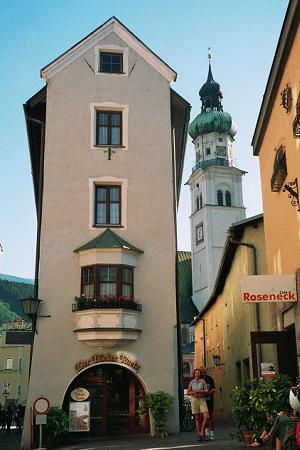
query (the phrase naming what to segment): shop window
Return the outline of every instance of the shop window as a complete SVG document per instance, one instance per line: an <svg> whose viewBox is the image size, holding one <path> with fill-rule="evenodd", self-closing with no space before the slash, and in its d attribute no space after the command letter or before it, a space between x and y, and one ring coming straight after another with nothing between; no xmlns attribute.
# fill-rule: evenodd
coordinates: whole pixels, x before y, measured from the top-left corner
<svg viewBox="0 0 300 450"><path fill-rule="evenodd" d="M131 267L120 265L94 265L90 266L82 267L81 272L81 294L86 297L91 298L98 296L114 298L123 297L133 297L134 294L133 289L133 268Z"/></svg>

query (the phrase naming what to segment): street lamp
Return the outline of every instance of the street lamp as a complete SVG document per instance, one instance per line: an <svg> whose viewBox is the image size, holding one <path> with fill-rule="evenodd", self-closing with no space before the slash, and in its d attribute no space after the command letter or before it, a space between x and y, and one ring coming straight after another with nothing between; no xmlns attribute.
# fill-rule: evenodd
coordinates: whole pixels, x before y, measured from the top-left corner
<svg viewBox="0 0 300 450"><path fill-rule="evenodd" d="M31 345L30 354L29 373L30 375L31 369L32 358L33 348L34 339L36 332L36 327L37 317L50 317L50 315L42 316L41 316L37 314L39 306L42 301L42 300L33 297L29 297L29 298L20 299L21 304L24 314L28 316L30 319L32 323L32 328Z"/></svg>

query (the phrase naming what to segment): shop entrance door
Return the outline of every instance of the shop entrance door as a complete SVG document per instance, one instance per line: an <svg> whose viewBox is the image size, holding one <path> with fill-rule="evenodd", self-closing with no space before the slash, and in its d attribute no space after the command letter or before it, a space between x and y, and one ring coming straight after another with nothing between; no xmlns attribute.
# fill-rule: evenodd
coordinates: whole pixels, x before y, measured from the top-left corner
<svg viewBox="0 0 300 450"><path fill-rule="evenodd" d="M115 364L100 364L89 368L78 376L73 382L69 388L66 395L64 404L66 408L70 408L70 401L74 406L74 401L71 397L73 391L77 388L85 388L89 393L89 436L114 435L121 435L141 433L149 433L149 419L147 414L140 414L140 399L144 394L144 390L137 378L128 370Z"/></svg>
<svg viewBox="0 0 300 450"><path fill-rule="evenodd" d="M296 381L297 373L297 357L295 333L294 327L285 331L275 331L251 332L251 346L252 358L253 378L257 378L262 376L262 364L263 362L261 356L263 345L270 344L274 346L275 350L276 361L270 361L275 364L275 372L279 373L283 373L289 376L294 383Z"/></svg>

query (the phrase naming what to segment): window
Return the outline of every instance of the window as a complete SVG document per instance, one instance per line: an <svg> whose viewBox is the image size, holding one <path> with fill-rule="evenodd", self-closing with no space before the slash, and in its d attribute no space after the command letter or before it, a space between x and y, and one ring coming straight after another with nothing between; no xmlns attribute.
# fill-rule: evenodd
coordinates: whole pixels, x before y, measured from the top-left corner
<svg viewBox="0 0 300 450"><path fill-rule="evenodd" d="M196 198L196 211L199 210L200 206L200 202L199 197L198 195Z"/></svg>
<svg viewBox="0 0 300 450"><path fill-rule="evenodd" d="M230 191L227 190L225 193L225 200L226 206L231 206L231 195Z"/></svg>
<svg viewBox="0 0 300 450"><path fill-rule="evenodd" d="M195 227L196 235L196 245L197 245L203 241L204 241L203 224L203 222L202 222Z"/></svg>
<svg viewBox="0 0 300 450"><path fill-rule="evenodd" d="M183 368L182 366L183 375L189 375L191 373L190 368L190 364L187 362L183 362Z"/></svg>
<svg viewBox="0 0 300 450"><path fill-rule="evenodd" d="M223 206L223 192L220 190L218 190L217 193L217 202L219 206Z"/></svg>
<svg viewBox="0 0 300 450"><path fill-rule="evenodd" d="M203 197L201 192L200 194L200 208L204 207L203 206Z"/></svg>
<svg viewBox="0 0 300 450"><path fill-rule="evenodd" d="M5 370L11 370L13 367L13 358L8 358L10 357L6 358L5 357L5 362L4 366Z"/></svg>
<svg viewBox="0 0 300 450"><path fill-rule="evenodd" d="M96 296L122 297L133 297L133 268L131 267L119 265L96 265L92 266L81 267L81 293L86 297L92 298Z"/></svg>
<svg viewBox="0 0 300 450"><path fill-rule="evenodd" d="M282 144L276 151L276 154L273 167L273 174L271 180L271 191L274 192L279 192L282 186L287 175L286 155L285 148Z"/></svg>
<svg viewBox="0 0 300 450"><path fill-rule="evenodd" d="M113 185L109 186L101 186L95 185L95 225L120 225L121 209L121 187Z"/></svg>
<svg viewBox="0 0 300 450"><path fill-rule="evenodd" d="M123 54L119 53L100 52L100 65L99 70L100 72L113 73L122 73L123 71Z"/></svg>
<svg viewBox="0 0 300 450"><path fill-rule="evenodd" d="M211 150L210 147L206 147L208 148L205 148L206 155L210 155L211 154Z"/></svg>
<svg viewBox="0 0 300 450"><path fill-rule="evenodd" d="M122 146L122 112L118 111L96 111L96 145L101 145Z"/></svg>
<svg viewBox="0 0 300 450"><path fill-rule="evenodd" d="M18 370L20 370L20 372L23 368L23 358L21 357L19 357L18 366Z"/></svg>
<svg viewBox="0 0 300 450"><path fill-rule="evenodd" d="M17 385L17 396L20 397L22 392L22 388L21 385Z"/></svg>

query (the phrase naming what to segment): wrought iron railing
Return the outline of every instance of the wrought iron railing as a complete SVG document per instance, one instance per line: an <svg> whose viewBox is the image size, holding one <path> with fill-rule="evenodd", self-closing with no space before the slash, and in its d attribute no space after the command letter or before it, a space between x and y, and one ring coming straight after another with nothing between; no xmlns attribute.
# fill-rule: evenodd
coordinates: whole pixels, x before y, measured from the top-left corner
<svg viewBox="0 0 300 450"><path fill-rule="evenodd" d="M91 299L84 297L75 297L75 303L72 304L72 310L73 312L77 311L81 311L93 309L121 309L137 311L142 311L142 305L133 300L125 300L109 299L105 300L97 298L95 299Z"/></svg>
<svg viewBox="0 0 300 450"><path fill-rule="evenodd" d="M198 161L194 167L193 166L192 171L193 173L200 168L204 170L209 167L212 166L229 166L231 165L228 159L218 158L214 158L216 159L204 160L205 161L202 160Z"/></svg>

